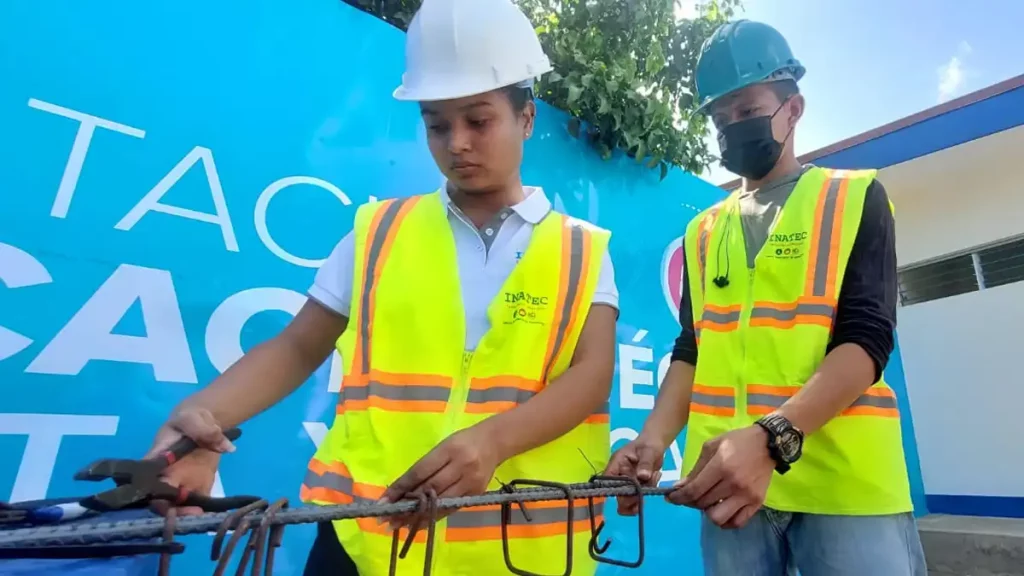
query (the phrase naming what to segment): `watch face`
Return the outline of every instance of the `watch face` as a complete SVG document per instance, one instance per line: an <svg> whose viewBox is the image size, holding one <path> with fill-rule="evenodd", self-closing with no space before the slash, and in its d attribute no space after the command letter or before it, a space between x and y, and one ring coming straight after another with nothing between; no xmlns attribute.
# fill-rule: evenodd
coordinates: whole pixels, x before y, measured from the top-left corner
<svg viewBox="0 0 1024 576"><path fill-rule="evenodd" d="M799 457L801 449L801 439L799 433L791 429L782 432L777 438L776 442L779 454L785 462L793 462Z"/></svg>

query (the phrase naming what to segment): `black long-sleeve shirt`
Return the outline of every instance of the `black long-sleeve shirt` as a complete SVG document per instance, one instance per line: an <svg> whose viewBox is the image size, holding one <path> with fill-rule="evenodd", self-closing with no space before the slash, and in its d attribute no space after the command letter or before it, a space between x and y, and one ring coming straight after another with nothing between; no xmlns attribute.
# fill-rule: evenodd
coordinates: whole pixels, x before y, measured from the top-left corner
<svg viewBox="0 0 1024 576"><path fill-rule="evenodd" d="M887 194L882 184L875 179L867 189L860 226L853 245L838 299L835 323L827 352L844 343L858 344L871 358L876 368L876 381L880 378L894 347L897 299L897 282L895 240L895 225ZM684 272L679 317L682 328L672 352L672 361L678 360L696 366L698 355L688 277L689 267L686 263L684 250Z"/></svg>

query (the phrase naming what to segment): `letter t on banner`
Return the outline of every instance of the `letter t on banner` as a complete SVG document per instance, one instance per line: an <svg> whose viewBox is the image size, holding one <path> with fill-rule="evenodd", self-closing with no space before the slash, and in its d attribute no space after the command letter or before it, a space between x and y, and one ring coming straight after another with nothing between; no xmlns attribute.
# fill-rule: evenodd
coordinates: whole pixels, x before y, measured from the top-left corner
<svg viewBox="0 0 1024 576"><path fill-rule="evenodd" d="M45 498L57 458L62 438L69 435L102 436L113 436L116 432L119 418L115 416L78 415L66 414L28 414L8 413L0 415L0 434L27 435L28 439L9 500L15 502L41 499Z"/></svg>

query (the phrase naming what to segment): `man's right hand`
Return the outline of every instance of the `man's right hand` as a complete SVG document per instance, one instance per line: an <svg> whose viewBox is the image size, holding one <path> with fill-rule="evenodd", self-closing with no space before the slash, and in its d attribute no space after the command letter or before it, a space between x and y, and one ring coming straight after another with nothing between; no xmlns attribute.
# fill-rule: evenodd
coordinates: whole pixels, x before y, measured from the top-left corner
<svg viewBox="0 0 1024 576"><path fill-rule="evenodd" d="M661 469L663 465L665 447L649 438L642 435L615 452L611 457L604 474L612 476L623 476L635 478L643 485L653 487L657 485L661 477ZM626 516L632 516L637 514L639 505L639 497L633 496L617 496L618 514Z"/></svg>
<svg viewBox="0 0 1024 576"><path fill-rule="evenodd" d="M166 450L175 442L184 437L190 438L198 444L198 448L166 469L162 480L173 486L180 486L198 494L209 495L212 488L219 463L221 453L234 451L235 447L224 435L220 426L208 410L188 408L177 412L158 430L152 447L145 457L152 457ZM191 515L204 513L202 509L195 507L185 507L177 509L180 515ZM169 507L167 503L158 501L153 504L154 509L161 514L165 514Z"/></svg>

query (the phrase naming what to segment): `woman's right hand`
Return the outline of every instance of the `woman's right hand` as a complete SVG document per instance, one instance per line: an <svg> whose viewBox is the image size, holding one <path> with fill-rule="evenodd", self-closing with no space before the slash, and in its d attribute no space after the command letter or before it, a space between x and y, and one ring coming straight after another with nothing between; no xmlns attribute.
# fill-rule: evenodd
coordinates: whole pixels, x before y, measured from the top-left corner
<svg viewBox="0 0 1024 576"><path fill-rule="evenodd" d="M168 421L158 430L152 447L145 457L153 457L166 450L177 441L184 437L190 438L198 444L199 448L165 469L162 479L172 486L183 487L198 494L209 495L214 483L221 453L234 451L235 447L230 440L225 437L219 424L209 411L201 408L187 408L174 413ZM202 509L195 507L183 507L178 509L179 515L191 515L204 513ZM165 514L169 507L168 503L163 501L155 501L152 507L161 514Z"/></svg>

